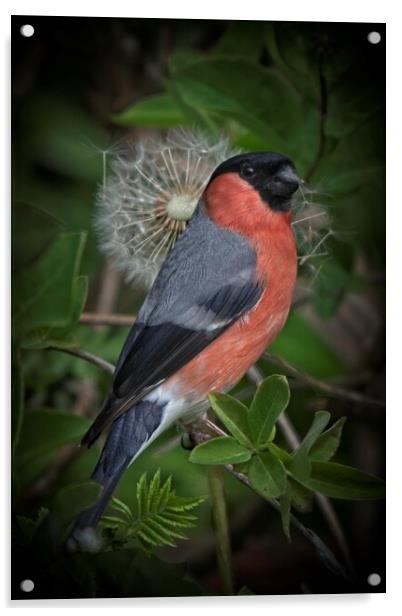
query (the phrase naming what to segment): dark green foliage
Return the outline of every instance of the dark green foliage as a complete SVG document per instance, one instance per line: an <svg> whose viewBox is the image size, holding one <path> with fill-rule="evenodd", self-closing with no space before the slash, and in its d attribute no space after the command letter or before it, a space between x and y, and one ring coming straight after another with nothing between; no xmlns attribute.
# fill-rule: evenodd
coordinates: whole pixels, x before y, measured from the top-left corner
<svg viewBox="0 0 402 616"><path fill-rule="evenodd" d="M129 328L125 327L97 329L78 323L82 310L95 311L101 291L104 264L93 229L94 196L102 178L104 161L124 130L199 126L215 135L225 132L234 146L247 150L277 150L291 156L311 192L306 192L306 200L322 208L329 218L314 241L305 241L300 250L300 276L308 281L309 314L295 307L270 351L310 375L328 382L354 375L348 351L337 353L325 334L325 323L338 318L345 299L369 292L381 301L384 258L384 131L382 89L373 49L354 43L364 32L328 24L233 22L221 26L223 35L211 44L189 46L184 37L170 47L161 67L155 65L155 52L146 64L160 70L163 80L151 78L142 91L139 77L132 96L138 101L120 112L92 99L96 77L79 50L83 71L72 65L73 83L57 64L60 82L46 82L52 71L32 69L31 62L18 74L31 76L15 93L16 107L13 111L13 304L12 355L13 546L18 564L36 572L41 596L180 596L206 593L189 576L187 566L162 562L161 547L168 548L193 528L192 535L203 544L211 526L207 504L194 511L207 491L203 464L230 464L248 477L258 495L280 501L283 530L289 539L292 511L310 516L312 529L321 520L313 506L314 490L338 499L374 499L383 496L383 484L378 479L352 468L356 434L370 426L370 413L347 402L334 401L331 411L336 418L351 413L352 419L341 443L345 418L330 423L327 411L310 412L327 406L310 387L290 380L291 399L285 377L270 374L278 369L265 363L261 368L269 377L254 397L241 382L232 395L211 394L211 406L228 435L195 447L190 456L178 447L174 428L151 446L125 474L102 522L103 551L70 555L67 564L57 554L77 513L97 499L100 486L88 481L100 449L84 451L77 446L110 386L110 376L87 362L47 347L79 347L115 363ZM245 505L264 501L225 473L226 493L230 517ZM304 438L297 452L289 452L275 424L285 408ZM121 286L114 308L117 312L137 314L144 291ZM107 90L111 98L127 102L127 92L115 92L116 83L134 78L126 65L113 73L120 76ZM363 369L376 375L381 360L375 353L365 355ZM92 395L82 417L76 404L83 389ZM257 537L274 534L269 513ZM322 256L310 254L329 230ZM158 468L173 479L161 482ZM315 535L316 547L326 552L322 541ZM294 216L303 219L303 202ZM379 275L375 288L368 274ZM118 53L106 56L112 66ZM305 237L295 225L301 246ZM349 524L351 517L340 507L341 513Z"/></svg>
<svg viewBox="0 0 402 616"><path fill-rule="evenodd" d="M44 348L48 346L62 344L72 344L71 331L76 324L82 311L86 299L87 285L86 278L79 275L80 266L85 242L85 233L71 233L59 235L38 262L24 270L14 277L13 284L14 330L22 348Z"/></svg>
<svg viewBox="0 0 402 616"><path fill-rule="evenodd" d="M190 461L201 464L219 465L233 465L236 470L246 473L252 487L265 498L280 498L283 528L286 536L290 537L289 525L291 506L304 510L309 506L313 491L336 498L353 500L378 499L384 497L384 484L382 480L345 465L329 462L339 447L344 419L339 420L324 432L330 420L330 413L323 411L316 412L309 430L295 452L290 454L273 443L275 422L288 405L290 396L286 377L273 375L264 380L259 386L249 409L230 395L210 394L212 408L232 436L219 436L196 446L190 456ZM248 465L235 466L251 459Z"/></svg>

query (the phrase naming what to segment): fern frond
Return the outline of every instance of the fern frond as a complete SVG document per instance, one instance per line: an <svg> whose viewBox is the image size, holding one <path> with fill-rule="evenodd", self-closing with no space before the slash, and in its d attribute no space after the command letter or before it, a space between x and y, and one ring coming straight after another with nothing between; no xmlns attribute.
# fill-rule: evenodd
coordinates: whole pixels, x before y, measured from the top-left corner
<svg viewBox="0 0 402 616"><path fill-rule="evenodd" d="M142 475L137 484L136 492L137 502L137 519L133 514L129 507L119 499L114 498L112 502L112 508L122 516L107 515L102 517L102 525L104 529L117 530L125 536L127 541L137 540L140 546L147 552L159 547L176 547L176 541L187 539L185 531L196 526L197 516L189 512L200 505L206 497L185 497L177 496L172 486L172 480L171 476L162 483L160 469L158 469L148 483L146 472Z"/></svg>
<svg viewBox="0 0 402 616"><path fill-rule="evenodd" d="M158 470L148 484L145 473L141 478L137 487L138 519L136 523L136 529L137 535L144 548L168 546L176 546L176 540L188 539L183 530L196 526L197 516L186 513L199 505L204 501L204 497L177 497L172 486L172 480L170 476L165 482L161 483L160 470Z"/></svg>
<svg viewBox="0 0 402 616"><path fill-rule="evenodd" d="M122 501L121 500L114 497L112 501L112 507L117 511L121 513L125 517L128 522L132 522L133 520L133 516L131 511L129 507Z"/></svg>

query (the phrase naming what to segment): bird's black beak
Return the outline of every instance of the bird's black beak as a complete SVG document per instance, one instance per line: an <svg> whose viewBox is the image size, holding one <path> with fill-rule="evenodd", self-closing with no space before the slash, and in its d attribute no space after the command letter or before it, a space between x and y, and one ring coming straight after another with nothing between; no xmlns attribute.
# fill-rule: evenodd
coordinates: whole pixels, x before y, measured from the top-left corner
<svg viewBox="0 0 402 616"><path fill-rule="evenodd" d="M293 167L290 165L285 165L277 172L270 182L269 189L272 195L280 197L289 198L294 194L299 187L301 182Z"/></svg>

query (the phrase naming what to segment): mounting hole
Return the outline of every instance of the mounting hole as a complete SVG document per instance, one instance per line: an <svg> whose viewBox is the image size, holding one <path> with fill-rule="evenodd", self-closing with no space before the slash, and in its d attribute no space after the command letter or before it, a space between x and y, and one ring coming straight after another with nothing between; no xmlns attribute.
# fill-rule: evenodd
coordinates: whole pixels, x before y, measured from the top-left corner
<svg viewBox="0 0 402 616"><path fill-rule="evenodd" d="M20 587L23 592L27 592L28 593L33 591L34 587L34 583L33 581L29 579L26 579L21 582Z"/></svg>
<svg viewBox="0 0 402 616"><path fill-rule="evenodd" d="M21 26L20 31L21 35L28 38L33 36L33 35L35 31L33 26L29 24L26 24Z"/></svg>
<svg viewBox="0 0 402 616"><path fill-rule="evenodd" d="M369 43L374 44L374 45L379 43L381 40L381 35L380 33L376 31L371 31L367 36Z"/></svg>
<svg viewBox="0 0 402 616"><path fill-rule="evenodd" d="M380 575L376 573L373 573L368 576L367 581L370 586L378 586L381 582L381 577Z"/></svg>

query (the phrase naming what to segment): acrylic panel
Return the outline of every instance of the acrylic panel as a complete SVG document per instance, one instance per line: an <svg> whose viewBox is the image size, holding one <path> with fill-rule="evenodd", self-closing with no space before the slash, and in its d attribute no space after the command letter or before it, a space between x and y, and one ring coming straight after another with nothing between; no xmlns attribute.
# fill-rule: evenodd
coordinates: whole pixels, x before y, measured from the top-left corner
<svg viewBox="0 0 402 616"><path fill-rule="evenodd" d="M384 293L385 289L385 24L14 16L12 22L12 463L12 598L21 599L364 593L385 591L385 427Z"/></svg>

